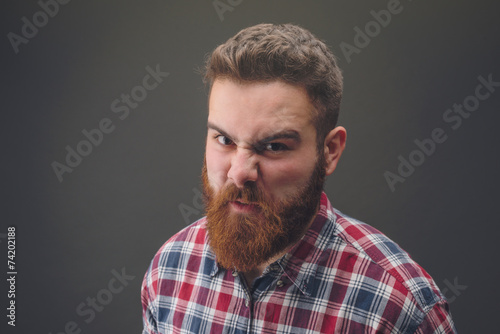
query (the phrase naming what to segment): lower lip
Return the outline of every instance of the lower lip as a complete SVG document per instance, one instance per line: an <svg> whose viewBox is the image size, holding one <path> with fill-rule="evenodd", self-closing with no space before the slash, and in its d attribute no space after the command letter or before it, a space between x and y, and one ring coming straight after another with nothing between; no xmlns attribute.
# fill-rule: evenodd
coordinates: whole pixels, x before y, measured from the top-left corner
<svg viewBox="0 0 500 334"><path fill-rule="evenodd" d="M240 202L235 201L231 201L233 202L230 202L231 206L235 211L243 213L253 213L257 211L258 206L255 204L244 204Z"/></svg>

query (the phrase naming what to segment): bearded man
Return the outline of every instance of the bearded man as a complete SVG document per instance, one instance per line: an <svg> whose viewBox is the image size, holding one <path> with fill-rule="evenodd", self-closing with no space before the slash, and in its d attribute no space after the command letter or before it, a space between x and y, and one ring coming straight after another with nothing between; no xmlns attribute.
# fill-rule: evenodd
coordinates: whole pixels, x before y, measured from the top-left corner
<svg viewBox="0 0 500 334"><path fill-rule="evenodd" d="M332 207L323 189L325 177L334 171L345 147L346 130L337 124L342 90L342 76L332 52L306 29L290 24L281 25L261 24L243 30L215 49L206 63L205 79L210 88L206 148L202 178L207 215L173 236L156 254L145 276L142 291L144 333L455 333L454 327L445 298L429 275L393 242L376 229L349 217Z"/></svg>

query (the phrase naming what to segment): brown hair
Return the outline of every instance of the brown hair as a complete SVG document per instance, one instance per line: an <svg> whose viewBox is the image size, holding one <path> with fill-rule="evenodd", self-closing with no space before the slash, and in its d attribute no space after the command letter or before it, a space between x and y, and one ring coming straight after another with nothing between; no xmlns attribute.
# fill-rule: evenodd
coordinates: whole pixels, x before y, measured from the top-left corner
<svg viewBox="0 0 500 334"><path fill-rule="evenodd" d="M313 115L312 119L317 131L318 147L322 146L326 134L335 127L337 122L342 94L342 76L334 55L324 43L307 30L296 25L288 24L259 24L242 30L225 42L217 47L208 58L205 65L204 81L211 87L214 81L218 78L240 81L266 81L281 80L287 83L299 85L305 88L317 112Z"/></svg>

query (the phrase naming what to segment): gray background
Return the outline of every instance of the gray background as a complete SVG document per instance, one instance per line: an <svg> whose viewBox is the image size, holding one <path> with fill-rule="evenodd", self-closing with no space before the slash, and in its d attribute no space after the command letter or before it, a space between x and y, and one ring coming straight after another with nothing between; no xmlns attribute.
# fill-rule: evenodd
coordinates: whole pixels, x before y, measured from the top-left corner
<svg viewBox="0 0 500 334"><path fill-rule="evenodd" d="M339 46L342 41L354 45L355 27L363 29L373 18L369 11L386 9L389 1L233 1L232 11L225 12L221 21L211 1L72 1L59 7L59 12L15 53L7 37L9 31L20 35L24 16L33 22L33 15L42 9L36 1L2 1L1 21L2 41L2 219L0 234L2 278L6 272L6 226L17 226L17 326L11 332L61 333L69 322L74 321L82 333L138 333L141 329L140 283L154 253L173 234L202 215L196 194L204 148L206 113L206 91L197 72L208 52L244 27L263 22L296 23L306 27L329 44L336 53L345 77L345 91L339 123L348 129L348 146L336 172L327 182L326 191L337 208L380 229L404 248L429 272L451 301L450 307L460 333L493 333L499 310L498 228L498 133L500 89L494 93L455 130L443 121L444 111L473 94L480 75L500 82L498 4L494 1L401 1L402 11L348 62ZM397 172L399 154L407 158L416 147L413 140L428 138L433 128L441 127L449 137L402 183L398 183L392 193L384 177L384 171ZM84 138L82 131L96 128L102 118L109 118L115 127L71 173L65 173L60 183L50 165L55 161L64 163L67 144L73 148ZM122 120L110 108L111 102L143 82L147 66L157 66L170 75ZM116 269L134 277L88 324L76 311L78 304L105 292ZM1 310L7 308L6 286L1 285ZM0 329L7 327L4 313Z"/></svg>

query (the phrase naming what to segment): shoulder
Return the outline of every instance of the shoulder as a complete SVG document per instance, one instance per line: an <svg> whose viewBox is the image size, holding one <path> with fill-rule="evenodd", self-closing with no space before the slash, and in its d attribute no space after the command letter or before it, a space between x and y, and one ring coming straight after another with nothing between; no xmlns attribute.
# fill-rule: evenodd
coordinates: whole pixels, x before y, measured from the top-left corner
<svg viewBox="0 0 500 334"><path fill-rule="evenodd" d="M159 251L160 252L165 248L176 245L180 243L186 243L201 244L205 242L206 230L205 231L206 223L206 217L204 217L187 226L172 236L171 238L166 241Z"/></svg>
<svg viewBox="0 0 500 334"><path fill-rule="evenodd" d="M207 246L205 225L207 221L203 218L181 230L164 243L156 253L148 268L144 277L141 289L141 298L143 310L143 316L144 326L151 332L158 332L157 327L157 322L161 307L160 299L164 296L169 296L174 289L184 282L187 274L203 263L211 262L209 250Z"/></svg>
<svg viewBox="0 0 500 334"><path fill-rule="evenodd" d="M160 287L165 280L172 282L181 279L185 274L186 270L190 270L191 266L204 262L211 261L211 253L207 244L205 227L206 223L206 218L201 219L186 227L174 235L163 244L152 259L144 277L142 288L143 292L143 299L154 299L161 288Z"/></svg>
<svg viewBox="0 0 500 334"><path fill-rule="evenodd" d="M206 218L204 217L178 232L169 239L163 244L155 255L151 264L152 268L156 268L159 266L174 268L178 268L182 259L199 254L204 251L207 244L206 235Z"/></svg>
<svg viewBox="0 0 500 334"><path fill-rule="evenodd" d="M445 298L429 274L419 265L396 243L375 228L367 224L346 215L334 209L336 233L340 238L362 256L370 260L372 269L377 272L383 271L393 277L412 296L423 311L425 313L432 309L437 303L445 302Z"/></svg>

